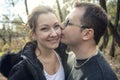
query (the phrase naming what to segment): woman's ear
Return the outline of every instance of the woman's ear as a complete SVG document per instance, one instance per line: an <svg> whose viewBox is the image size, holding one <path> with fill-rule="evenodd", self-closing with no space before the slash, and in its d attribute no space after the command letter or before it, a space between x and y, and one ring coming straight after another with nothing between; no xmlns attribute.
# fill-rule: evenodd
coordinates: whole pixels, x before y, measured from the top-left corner
<svg viewBox="0 0 120 80"><path fill-rule="evenodd" d="M36 40L36 37L35 32L31 31L30 32L30 37L32 40Z"/></svg>
<svg viewBox="0 0 120 80"><path fill-rule="evenodd" d="M83 40L88 40L94 37L94 31L91 27L90 29L87 29L83 30L82 35L83 33Z"/></svg>

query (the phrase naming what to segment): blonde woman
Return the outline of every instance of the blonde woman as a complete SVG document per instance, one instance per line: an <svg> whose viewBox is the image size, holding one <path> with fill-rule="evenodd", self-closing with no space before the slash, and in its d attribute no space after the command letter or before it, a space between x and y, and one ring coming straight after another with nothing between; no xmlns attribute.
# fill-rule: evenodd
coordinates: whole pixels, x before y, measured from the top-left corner
<svg viewBox="0 0 120 80"><path fill-rule="evenodd" d="M65 80L65 76L67 78L68 73L69 71L69 67L67 67L67 54L66 54L59 49L57 49L58 52L55 51L55 50L59 45L61 33L61 29L59 24L60 24L54 12L50 7L44 6L39 6L35 8L34 8L31 14L30 14L28 19L28 23L27 23L29 27L31 32L30 33L33 40L33 41L27 43L23 49L19 54L22 58L17 64L13 65L13 66L7 75L8 80Z"/></svg>

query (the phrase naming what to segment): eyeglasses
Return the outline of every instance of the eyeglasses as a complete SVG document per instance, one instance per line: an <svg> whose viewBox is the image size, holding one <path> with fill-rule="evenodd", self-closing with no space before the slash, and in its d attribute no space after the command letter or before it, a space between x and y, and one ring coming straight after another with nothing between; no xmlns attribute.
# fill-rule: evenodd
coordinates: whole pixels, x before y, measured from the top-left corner
<svg viewBox="0 0 120 80"><path fill-rule="evenodd" d="M63 22L63 23L65 27L70 26L77 26L84 29L87 28L92 28L86 25L81 25L75 24L71 22L70 23L70 19L69 21L68 19Z"/></svg>

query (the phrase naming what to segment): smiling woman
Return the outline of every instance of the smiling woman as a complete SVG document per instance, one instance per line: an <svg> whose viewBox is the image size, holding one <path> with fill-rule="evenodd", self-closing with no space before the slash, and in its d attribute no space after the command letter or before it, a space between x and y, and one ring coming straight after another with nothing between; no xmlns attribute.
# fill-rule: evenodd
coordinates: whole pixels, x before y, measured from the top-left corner
<svg viewBox="0 0 120 80"><path fill-rule="evenodd" d="M61 35L61 31L60 24L55 14L55 11L51 8L48 6L42 5L38 5L40 6L35 7L29 15L28 17L27 26L30 30L30 35L32 39L32 41L26 43L23 49L19 52L17 58L16 55L13 57L8 58L13 53L9 53L8 56L4 55L1 59L3 60L0 60L0 72L10 80L66 80L65 77L66 79L68 75L70 70L67 64L67 59L68 55L66 54L65 53L65 47L59 45ZM11 64L10 65L10 66L7 65ZM7 68L7 72L6 70ZM7 58L7 61L6 59ZM15 60L16 59L18 60ZM15 61L17 62L14 62ZM12 64L14 65L11 65Z"/></svg>

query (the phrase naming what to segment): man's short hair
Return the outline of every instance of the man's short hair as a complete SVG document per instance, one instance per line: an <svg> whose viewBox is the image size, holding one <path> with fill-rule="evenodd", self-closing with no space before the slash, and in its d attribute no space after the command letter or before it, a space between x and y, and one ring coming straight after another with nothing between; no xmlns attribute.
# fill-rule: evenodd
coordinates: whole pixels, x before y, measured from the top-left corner
<svg viewBox="0 0 120 80"><path fill-rule="evenodd" d="M80 20L81 23L83 23L81 24L91 28L93 28L94 32L94 39L96 43L97 44L98 44L101 37L104 33L106 30L108 22L107 14L106 14L105 10L102 10L104 9L99 6L91 3L79 3L77 2L74 7L77 8L82 8L80 7L85 8L85 12L83 16Z"/></svg>

